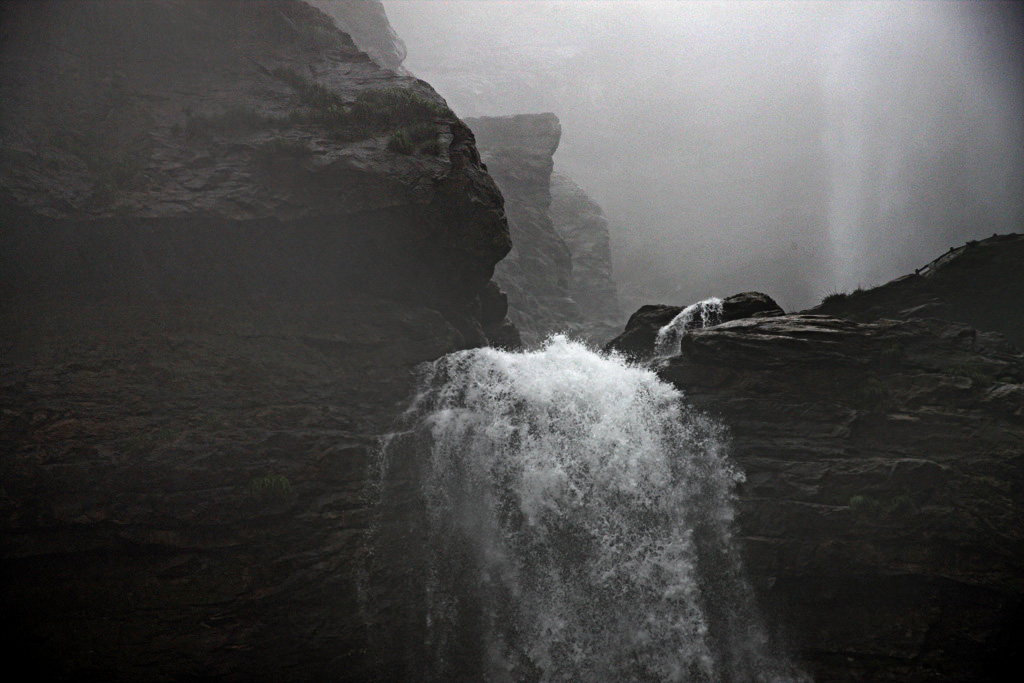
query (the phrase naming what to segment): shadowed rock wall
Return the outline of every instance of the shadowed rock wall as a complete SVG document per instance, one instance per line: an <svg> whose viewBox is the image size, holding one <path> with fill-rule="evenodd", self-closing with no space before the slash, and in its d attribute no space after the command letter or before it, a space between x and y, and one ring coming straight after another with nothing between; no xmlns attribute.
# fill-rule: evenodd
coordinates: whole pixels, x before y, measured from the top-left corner
<svg viewBox="0 0 1024 683"><path fill-rule="evenodd" d="M554 172L551 182L552 199L550 213L555 228L565 241L571 253L572 267L569 282L569 294L579 306L583 323L580 331L583 336L596 342L607 341L619 331L624 317L620 309L617 288L612 275L612 256L608 222L598 204L578 185L570 177Z"/></svg>
<svg viewBox="0 0 1024 683"><path fill-rule="evenodd" d="M496 280L509 296L509 317L519 328L526 343L536 342L551 332L576 328L582 321L581 309L571 297L570 281L573 264L569 246L554 226L550 212L552 200L551 187L553 156L561 137L561 127L555 114L526 114L517 116L469 118L465 121L473 130L483 158L505 198L513 247L509 255L496 269Z"/></svg>
<svg viewBox="0 0 1024 683"><path fill-rule="evenodd" d="M370 650L359 613L357 576L376 483L373 453L412 389L415 365L459 348L516 339L490 275L510 246L501 195L481 164L470 132L428 85L375 65L328 17L301 1L119 2L5 2L0 50L0 478L1 608L14 634L7 641L9 661L43 678L122 680L365 680L371 675Z"/></svg>
<svg viewBox="0 0 1024 683"><path fill-rule="evenodd" d="M777 618L817 681L989 681L1013 661L1024 626L1024 424L1024 357L999 336L954 323L932 320L854 322L821 316L790 315L730 322L684 335L681 353L658 372L686 392L688 401L720 418L730 427L732 455L746 473L739 518L749 571L769 616Z"/></svg>
<svg viewBox="0 0 1024 683"><path fill-rule="evenodd" d="M869 320L885 317L895 318L924 317L953 320L977 327L1002 333L1019 348L1024 349L1024 278L1020 275L1024 260L1024 234L1007 234L970 242L954 248L912 273L875 288L835 294L826 298L820 305L807 311L861 320Z"/></svg>

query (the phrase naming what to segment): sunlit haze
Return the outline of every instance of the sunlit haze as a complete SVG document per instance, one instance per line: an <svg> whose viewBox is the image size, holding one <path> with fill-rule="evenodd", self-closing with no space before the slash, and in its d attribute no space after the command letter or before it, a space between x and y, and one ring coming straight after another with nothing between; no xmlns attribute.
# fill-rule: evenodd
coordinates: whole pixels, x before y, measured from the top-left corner
<svg viewBox="0 0 1024 683"><path fill-rule="evenodd" d="M532 2L387 0L384 7L408 49L405 67L437 88L462 117L552 111L560 117L564 131L555 166L576 178L603 206L611 222L613 253L625 311L655 299L678 304L747 289L767 291L788 309L807 307L829 292L879 284L911 270L965 240L1016 230L1022 217L1024 140L1020 13L1011 3L737 3L540 1Z"/></svg>

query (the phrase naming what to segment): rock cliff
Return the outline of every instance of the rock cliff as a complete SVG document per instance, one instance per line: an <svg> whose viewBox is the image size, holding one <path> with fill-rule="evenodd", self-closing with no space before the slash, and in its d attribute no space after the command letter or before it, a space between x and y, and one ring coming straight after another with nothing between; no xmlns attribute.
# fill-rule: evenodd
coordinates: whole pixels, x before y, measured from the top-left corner
<svg viewBox="0 0 1024 683"><path fill-rule="evenodd" d="M893 318L924 317L952 320L983 329L1001 332L1019 348L1024 349L1024 280L1021 276L1021 266L1024 262L1024 234L997 235L956 247L916 271L878 287L830 295L818 306L807 311L859 320L869 320L885 317Z"/></svg>
<svg viewBox="0 0 1024 683"><path fill-rule="evenodd" d="M497 266L495 279L508 294L510 319L517 325L526 343L536 342L555 330L575 329L582 321L582 314L570 291L573 256L565 239L555 228L550 212L552 201L551 182L554 153L561 137L561 127L555 114L531 114L505 117L467 118L466 122L473 130L484 162L504 195L513 245L512 252Z"/></svg>
<svg viewBox="0 0 1024 683"><path fill-rule="evenodd" d="M5 25L13 27L3 49L4 162L0 182L4 227L4 284L8 291L45 288L61 272L67 290L144 291L132 278L153 276L178 297L253 293L253 282L242 282L257 272L265 289L288 296L306 292L317 298L352 287L466 309L510 246L499 194L481 165L469 131L426 84L377 67L322 13L301 2L243 3L113 2L71 7L46 3L15 3L5 10ZM215 257L197 256L205 239Z"/></svg>
<svg viewBox="0 0 1024 683"><path fill-rule="evenodd" d="M585 338L603 341L620 329L623 317L619 304L617 288L613 277L609 226L600 206L570 178L560 173L553 173L551 181L551 217L556 230L565 241L571 254L572 266L569 281L569 294L579 306L583 323L580 332Z"/></svg>
<svg viewBox="0 0 1024 683"><path fill-rule="evenodd" d="M338 28L350 36L357 46L381 66L396 72L403 72L402 64L407 53L405 44L391 26L381 0L308 0L311 5L318 8L333 19Z"/></svg>
<svg viewBox="0 0 1024 683"><path fill-rule="evenodd" d="M1018 236L1002 236L953 251L922 272L869 291L828 300L815 312L849 310L849 318L809 314L783 315L780 309L739 311L720 324L688 331L681 339L678 355L658 362L658 374L683 390L690 402L728 425L732 455L747 474L740 491L740 525L749 573L767 614L786 626L786 636L817 681L988 681L1012 661L1024 628L1024 450L1024 355L1000 334L964 325L961 320L1013 335L1017 320L1006 321L997 311L1013 311L1016 304L1004 294L1016 286L1022 263ZM636 312L611 348L642 358L652 355L656 332L682 309L649 305ZM921 312L947 319L913 317Z"/></svg>
<svg viewBox="0 0 1024 683"><path fill-rule="evenodd" d="M1024 626L1024 484L1021 442L1024 437L1024 357L1001 337L958 324L933 320L855 322L820 316L790 315L732 322L686 334L680 354L660 369L660 375L683 389L693 404L721 418L731 430L732 455L745 471L740 519L749 572L769 614L779 617L816 681L981 681L998 679L998 672L1012 660Z"/></svg>
<svg viewBox="0 0 1024 683"><path fill-rule="evenodd" d="M371 455L411 389L415 364L467 346L516 341L500 293L490 281L494 266L511 248L501 195L481 163L471 133L427 84L376 65L323 13L298 1L111 2L5 2L0 47L0 358L0 525L1 606L14 635L7 638L8 661L44 679L366 680L368 643L358 619L356 568L372 500Z"/></svg>
<svg viewBox="0 0 1024 683"><path fill-rule="evenodd" d="M611 271L611 252L608 224L599 205L567 176L553 172L553 157L561 137L561 126L555 114L533 114L502 117L479 117L466 120L474 132L484 160L505 197L513 244L511 254L496 267L496 280L508 293L511 319L517 324L526 342L535 342L554 331L568 332L595 342L610 338L622 325L617 290Z"/></svg>

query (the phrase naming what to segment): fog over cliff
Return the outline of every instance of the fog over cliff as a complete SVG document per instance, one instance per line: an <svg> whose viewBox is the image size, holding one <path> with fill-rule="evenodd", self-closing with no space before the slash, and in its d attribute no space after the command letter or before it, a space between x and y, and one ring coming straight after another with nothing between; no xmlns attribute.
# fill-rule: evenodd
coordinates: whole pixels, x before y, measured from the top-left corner
<svg viewBox="0 0 1024 683"><path fill-rule="evenodd" d="M603 206L609 219L625 312L653 300L677 303L749 289L767 291L788 309L810 306L828 292L878 284L918 267L956 243L998 232L1019 231L1024 211L1024 88L1020 10L1007 3L843 3L536 2L385 0L388 17L409 50L404 67L434 85L462 117L552 110L561 118L564 135L555 159L557 168L570 174Z"/></svg>

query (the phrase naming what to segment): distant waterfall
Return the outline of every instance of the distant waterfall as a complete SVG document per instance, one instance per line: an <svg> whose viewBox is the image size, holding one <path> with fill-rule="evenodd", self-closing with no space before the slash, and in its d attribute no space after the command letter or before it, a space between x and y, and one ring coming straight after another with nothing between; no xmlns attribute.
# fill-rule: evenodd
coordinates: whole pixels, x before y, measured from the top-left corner
<svg viewBox="0 0 1024 683"><path fill-rule="evenodd" d="M679 352L679 342L684 333L689 329L706 327L714 325L720 322L723 311L723 301L716 297L711 297L686 307L667 324L660 329L656 337L655 348L656 355L661 357L674 355Z"/></svg>
<svg viewBox="0 0 1024 683"><path fill-rule="evenodd" d="M732 534L734 486L742 477L728 462L720 426L687 407L680 393L650 371L595 353L558 335L539 350L519 354L484 348L452 354L432 364L422 377L421 391L406 415L409 431L395 436L384 450L384 479L417 469L421 511L410 515L415 530L378 531L378 553L391 553L406 573L400 581L422 605L426 644L409 658L404 676L433 680L541 681L797 681L765 651L765 637L744 580ZM415 493L409 485L395 484L392 496ZM398 641L385 647L409 648Z"/></svg>

